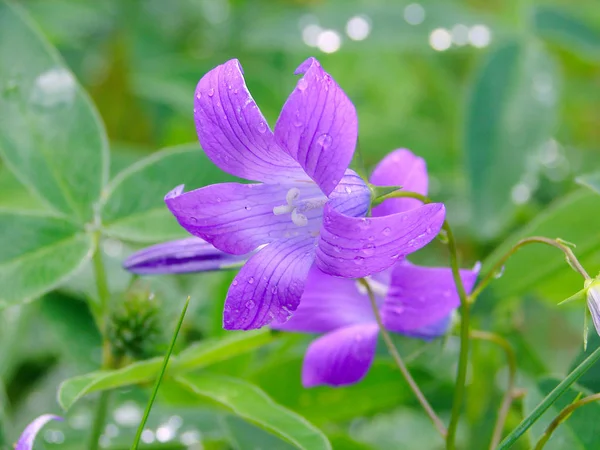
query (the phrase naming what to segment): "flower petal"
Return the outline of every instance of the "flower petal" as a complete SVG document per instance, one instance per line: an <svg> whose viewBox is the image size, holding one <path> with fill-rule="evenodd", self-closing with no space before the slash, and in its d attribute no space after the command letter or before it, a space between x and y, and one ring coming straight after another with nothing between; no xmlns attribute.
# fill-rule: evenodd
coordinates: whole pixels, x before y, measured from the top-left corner
<svg viewBox="0 0 600 450"><path fill-rule="evenodd" d="M224 309L224 328L229 330L244 329L255 329L266 325L274 319L281 322L285 321L297 308L304 289L308 272L314 260L314 238L300 236L283 240L276 241L266 246L248 260L234 280L228 292Z"/></svg>
<svg viewBox="0 0 600 450"><path fill-rule="evenodd" d="M47 414L40 416L30 423L24 430L15 446L15 450L32 450L35 438L38 433L49 421L54 420L62 421L63 419L58 416L50 414Z"/></svg>
<svg viewBox="0 0 600 450"><path fill-rule="evenodd" d="M288 321L282 324L272 323L271 328L285 331L311 333L322 333L331 331L345 326L375 321L367 295L359 291L356 281L345 278L335 277L325 274L314 265L309 272L304 293L301 298L299 307Z"/></svg>
<svg viewBox="0 0 600 450"><path fill-rule="evenodd" d="M328 333L318 338L310 344L304 358L302 374L302 386L309 387L320 385L341 386L355 383L361 380L369 370L375 355L378 332L378 327L376 323L371 323L348 326Z"/></svg>
<svg viewBox="0 0 600 450"><path fill-rule="evenodd" d="M272 208L286 204L286 194L292 185L223 183L208 186L185 193L182 185L166 195L165 202L182 227L192 234L206 240L219 250L236 255L243 255L250 252L259 246L289 235L299 234L308 235L317 231L321 222L322 208L305 213L309 221L308 226L300 227L293 224L290 214L275 215ZM304 183L302 192L309 197L312 193L323 196L315 183Z"/></svg>
<svg viewBox="0 0 600 450"><path fill-rule="evenodd" d="M439 321L413 330L402 331L403 335L413 338L421 339L426 341L430 341L434 339L442 336L446 334L451 324L452 318L452 314L448 314L448 315Z"/></svg>
<svg viewBox="0 0 600 450"><path fill-rule="evenodd" d="M201 145L209 158L221 169L231 174L250 180L269 182L283 181L293 177L297 179L308 179L299 165L275 143L274 136L246 86L239 60L233 59L215 68L202 77L196 88L194 104L194 113L196 128Z"/></svg>
<svg viewBox="0 0 600 450"><path fill-rule="evenodd" d="M251 255L232 255L218 250L203 239L193 237L184 239L167 242L145 248L129 256L123 264L124 268L133 273L142 275L169 274L221 270L231 265L248 259Z"/></svg>
<svg viewBox="0 0 600 450"><path fill-rule="evenodd" d="M325 272L333 275L352 278L359 278L371 275L392 266L396 261L421 248L435 238L442 226L445 215L444 204L429 204L404 212L381 217L357 218L349 217L339 213L329 204L325 205L323 226L321 229L316 256L316 262L319 268Z"/></svg>
<svg viewBox="0 0 600 450"><path fill-rule="evenodd" d="M426 164L422 158L416 156L407 149L398 149L387 155L376 167L371 175L370 182L375 185L382 186L402 186L402 190L419 193L423 195L427 195L428 187L428 180ZM421 206L422 202L416 199L408 198L399 198L395 199L389 199L372 209L372 216L382 216L405 211Z"/></svg>
<svg viewBox="0 0 600 450"><path fill-rule="evenodd" d="M295 74L304 74L284 105L275 127L275 136L278 144L292 156L318 185L325 194L329 195L340 181L352 158L356 144L358 132L358 122L355 108L350 100L329 74L325 72L316 58L310 58L298 67Z"/></svg>
<svg viewBox="0 0 600 450"><path fill-rule="evenodd" d="M405 333L434 325L448 317L460 304L460 300L456 288L452 273L451 268L424 267L413 265L407 262L400 262L394 266L389 290L381 309L381 313L384 324L388 330L400 333ZM478 274L475 270L463 270L459 272L465 288L468 294L472 290Z"/></svg>

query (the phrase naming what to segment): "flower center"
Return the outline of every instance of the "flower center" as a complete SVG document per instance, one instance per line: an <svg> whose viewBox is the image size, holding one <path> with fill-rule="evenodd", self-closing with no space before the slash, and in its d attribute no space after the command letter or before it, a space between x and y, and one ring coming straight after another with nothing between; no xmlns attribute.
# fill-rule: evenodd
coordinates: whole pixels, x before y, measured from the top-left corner
<svg viewBox="0 0 600 450"><path fill-rule="evenodd" d="M294 187L289 190L286 195L286 205L275 206L273 209L273 214L277 216L290 213L292 222L297 226L302 227L308 225L308 219L305 213L309 211L322 208L328 200L325 196L310 198L304 200L300 200L300 190Z"/></svg>

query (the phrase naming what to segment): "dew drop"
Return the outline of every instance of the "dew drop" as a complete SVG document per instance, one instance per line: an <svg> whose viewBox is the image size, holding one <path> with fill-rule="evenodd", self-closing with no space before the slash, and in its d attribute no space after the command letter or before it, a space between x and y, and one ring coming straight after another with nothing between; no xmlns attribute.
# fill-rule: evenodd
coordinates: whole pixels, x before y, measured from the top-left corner
<svg viewBox="0 0 600 450"><path fill-rule="evenodd" d="M367 218L362 218L360 222L360 228L365 229L366 229L370 228L371 224L371 220Z"/></svg>
<svg viewBox="0 0 600 450"><path fill-rule="evenodd" d="M300 111L297 111L293 123L295 127L301 127L303 124L301 117Z"/></svg>
<svg viewBox="0 0 600 450"><path fill-rule="evenodd" d="M235 286L238 284L237 278L236 280L235 278L232 282L232 285Z"/></svg>
<svg viewBox="0 0 600 450"><path fill-rule="evenodd" d="M412 239L408 241L408 245L412 247L413 245L414 247L417 242L416 239Z"/></svg>
<svg viewBox="0 0 600 450"><path fill-rule="evenodd" d="M431 234L432 230L431 231L431 227L427 227L426 232L426 234Z"/></svg>
<svg viewBox="0 0 600 450"><path fill-rule="evenodd" d="M245 305L247 309L253 309L255 305L255 302L251 300L250 300L246 302Z"/></svg>
<svg viewBox="0 0 600 450"><path fill-rule="evenodd" d="M354 263L357 265L362 265L364 262L364 258L359 256L356 256L354 259Z"/></svg>
<svg viewBox="0 0 600 450"><path fill-rule="evenodd" d="M267 128L266 124L262 121L258 123L257 128L257 129L261 134L266 132Z"/></svg>
<svg viewBox="0 0 600 450"><path fill-rule="evenodd" d="M239 91L237 88L233 90L234 94L238 94L239 92Z"/></svg>
<svg viewBox="0 0 600 450"><path fill-rule="evenodd" d="M222 200L221 197L217 197L216 200L219 204Z"/></svg>
<svg viewBox="0 0 600 450"><path fill-rule="evenodd" d="M252 277L251 277L248 279L248 283L251 284L255 283L254 282L254 278Z"/></svg>
<svg viewBox="0 0 600 450"><path fill-rule="evenodd" d="M365 244L362 249L364 254L368 256L372 256L375 252L376 246L372 243L367 243L369 244Z"/></svg>
<svg viewBox="0 0 600 450"><path fill-rule="evenodd" d="M320 135L317 139L317 144L321 146L324 150L330 147L332 142L332 137L328 134L324 134Z"/></svg>
<svg viewBox="0 0 600 450"><path fill-rule="evenodd" d="M372 235L368 237L369 242L370 241L374 241L375 240L375 236Z"/></svg>
<svg viewBox="0 0 600 450"><path fill-rule="evenodd" d="M230 90L232 90L232 86L230 83L228 86L229 91Z"/></svg>
<svg viewBox="0 0 600 450"><path fill-rule="evenodd" d="M207 93L209 97L213 97L214 93L214 89L212 88L210 88Z"/></svg>
<svg viewBox="0 0 600 450"><path fill-rule="evenodd" d="M247 206L249 205L245 206L244 208L246 211L250 211L251 210L251 206Z"/></svg>
<svg viewBox="0 0 600 450"><path fill-rule="evenodd" d="M192 224L196 224L198 223L198 219L195 217L190 217L190 220Z"/></svg>
<svg viewBox="0 0 600 450"><path fill-rule="evenodd" d="M200 91L199 90L196 94L196 98L199 100L201 99L201 95L202 96Z"/></svg>
<svg viewBox="0 0 600 450"><path fill-rule="evenodd" d="M271 291L274 295L277 291L277 286L273 286L272 288L271 286Z"/></svg>
<svg viewBox="0 0 600 450"><path fill-rule="evenodd" d="M307 88L308 84L306 80L304 78L300 78L297 84L297 86L298 90L303 91Z"/></svg>
<svg viewBox="0 0 600 450"><path fill-rule="evenodd" d="M497 279L502 277L503 275L505 270L505 266L502 266L499 270L494 273L494 278Z"/></svg>
<svg viewBox="0 0 600 450"><path fill-rule="evenodd" d="M347 194L351 194L352 193L352 189L348 186L345 187L345 191Z"/></svg>
<svg viewBox="0 0 600 450"><path fill-rule="evenodd" d="M342 252L341 251L341 248L338 246L334 246L334 251L338 253Z"/></svg>

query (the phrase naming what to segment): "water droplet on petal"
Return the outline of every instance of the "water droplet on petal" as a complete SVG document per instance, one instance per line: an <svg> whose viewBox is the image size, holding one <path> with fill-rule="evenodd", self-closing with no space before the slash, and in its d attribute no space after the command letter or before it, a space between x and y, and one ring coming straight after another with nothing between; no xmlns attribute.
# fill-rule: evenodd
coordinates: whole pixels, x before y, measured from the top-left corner
<svg viewBox="0 0 600 450"><path fill-rule="evenodd" d="M247 206L249 205L245 206L244 208L246 211L250 211L251 210L251 206Z"/></svg>
<svg viewBox="0 0 600 450"><path fill-rule="evenodd" d="M360 228L362 229L366 229L370 228L371 224L371 220L367 218L362 218L360 221Z"/></svg>
<svg viewBox="0 0 600 450"><path fill-rule="evenodd" d="M196 97L199 101L201 98L201 93L199 90L196 94Z"/></svg>
<svg viewBox="0 0 600 450"><path fill-rule="evenodd" d="M257 129L261 134L266 132L267 128L266 124L262 121L258 123L257 128Z"/></svg>
<svg viewBox="0 0 600 450"><path fill-rule="evenodd" d="M277 291L277 287L275 286L274 286L272 288L271 286L271 291L274 295Z"/></svg>
<svg viewBox="0 0 600 450"><path fill-rule="evenodd" d="M301 127L303 124L303 120L302 122L300 111L297 111L295 116L293 124L297 127Z"/></svg>
<svg viewBox="0 0 600 450"><path fill-rule="evenodd" d="M190 220L192 224L196 224L198 223L198 219L195 217L190 217Z"/></svg>
<svg viewBox="0 0 600 450"><path fill-rule="evenodd" d="M354 263L357 265L362 265L364 262L364 258L359 256L356 256L354 259Z"/></svg>
<svg viewBox="0 0 600 450"><path fill-rule="evenodd" d="M352 189L348 186L345 187L345 191L347 194L351 194L352 193Z"/></svg>
<svg viewBox="0 0 600 450"><path fill-rule="evenodd" d="M236 88L236 90L235 88L233 92L235 93L233 94L238 94L239 92L240 91Z"/></svg>
<svg viewBox="0 0 600 450"><path fill-rule="evenodd" d="M238 284L237 278L236 280L235 278L232 282L232 285L235 286Z"/></svg>
<svg viewBox="0 0 600 450"><path fill-rule="evenodd" d="M254 282L254 278L252 277L251 277L248 279L248 283L251 284L255 283Z"/></svg>
<svg viewBox="0 0 600 450"><path fill-rule="evenodd" d="M207 93L209 97L213 97L214 93L214 89L212 88L210 88Z"/></svg>
<svg viewBox="0 0 600 450"><path fill-rule="evenodd" d="M320 145L324 150L330 147L332 142L332 137L328 134L324 134L320 135L317 139L317 145Z"/></svg>
<svg viewBox="0 0 600 450"><path fill-rule="evenodd" d="M216 200L219 204L222 200L221 197L217 197Z"/></svg>
<svg viewBox="0 0 600 450"><path fill-rule="evenodd" d="M368 243L363 246L363 253L368 256L372 256L375 252L376 246L372 243Z"/></svg>
<svg viewBox="0 0 600 450"><path fill-rule="evenodd" d="M338 253L342 252L341 251L341 248L338 246L334 246L334 251Z"/></svg>
<svg viewBox="0 0 600 450"><path fill-rule="evenodd" d="M251 300L250 300L246 302L245 305L247 309L253 309L255 305L255 302Z"/></svg>
<svg viewBox="0 0 600 450"><path fill-rule="evenodd" d="M303 91L308 87L308 84L304 77L298 80L297 86L298 90Z"/></svg>
<svg viewBox="0 0 600 450"><path fill-rule="evenodd" d="M368 237L369 242L370 241L374 241L375 240L375 236L372 235Z"/></svg>

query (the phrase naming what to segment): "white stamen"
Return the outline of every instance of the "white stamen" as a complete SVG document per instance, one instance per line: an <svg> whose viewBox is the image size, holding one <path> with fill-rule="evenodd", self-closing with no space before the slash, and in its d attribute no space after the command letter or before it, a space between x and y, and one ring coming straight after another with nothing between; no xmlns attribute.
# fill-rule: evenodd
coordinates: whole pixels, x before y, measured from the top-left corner
<svg viewBox="0 0 600 450"><path fill-rule="evenodd" d="M300 195L300 190L297 188L292 188L287 192L286 197L286 201L288 205L292 205L294 201L298 199Z"/></svg>
<svg viewBox="0 0 600 450"><path fill-rule="evenodd" d="M283 205L274 207L273 210L273 214L277 216L277 215L281 215L291 213L295 210L295 206L287 204L289 205Z"/></svg>
<svg viewBox="0 0 600 450"><path fill-rule="evenodd" d="M301 226L305 226L308 224L308 220L306 216L300 213L298 213L297 209L294 209L291 214L291 218L293 223L298 226L303 227Z"/></svg>

